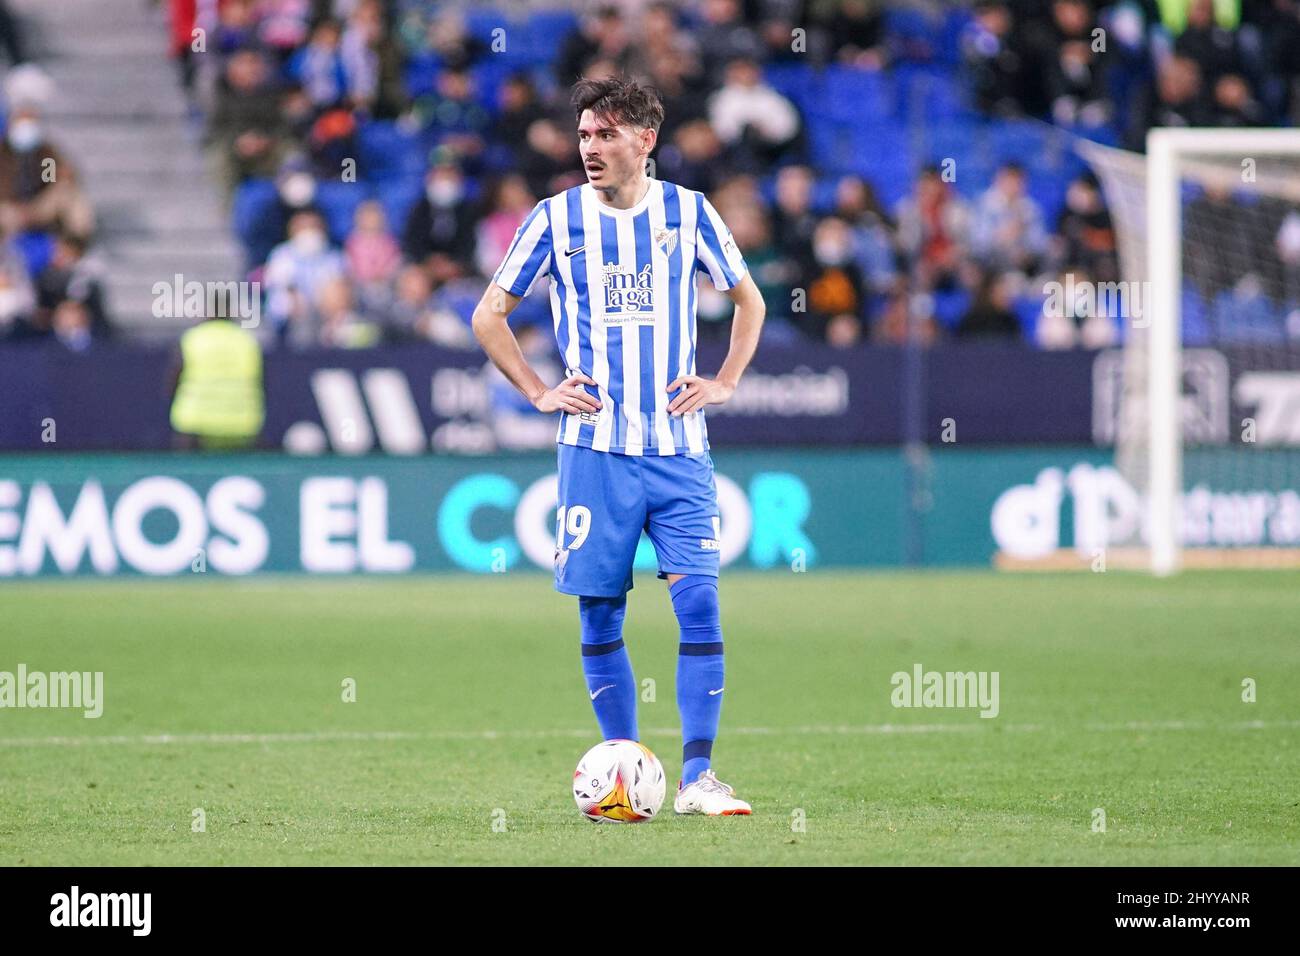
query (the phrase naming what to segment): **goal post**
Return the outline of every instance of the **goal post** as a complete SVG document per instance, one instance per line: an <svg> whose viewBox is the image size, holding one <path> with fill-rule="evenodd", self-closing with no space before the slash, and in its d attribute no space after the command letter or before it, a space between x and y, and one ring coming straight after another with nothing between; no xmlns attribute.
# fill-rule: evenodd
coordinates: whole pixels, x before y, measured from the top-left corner
<svg viewBox="0 0 1300 956"><path fill-rule="evenodd" d="M1241 370L1260 379L1259 370L1272 370L1300 386L1300 129L1159 128L1148 131L1146 157L1084 141L1077 147L1099 178L1115 226L1122 278L1146 286L1144 308L1121 316L1124 327L1121 408L1114 432L1116 467L1144 501L1143 541L1112 542L1141 549L1140 563L1159 576L1176 573L1185 562L1187 545L1197 546L1196 565L1215 566L1211 553L1226 540L1232 553L1223 555L1222 566L1241 566L1256 544L1285 544L1300 558L1300 543L1287 532L1262 539L1214 533L1187 542L1187 529L1196 523L1187 503L1192 479L1200 500L1213 492L1212 521L1233 504L1228 497L1273 496L1269 514L1288 509L1279 521L1289 523L1299 485L1297 428L1273 427L1260 443L1237 434L1228 412L1243 403ZM1212 428L1199 418L1187 379L1214 359L1224 371L1213 376L1218 403ZM1196 456L1196 475L1188 476L1185 466L1188 452ZM1191 327L1195 339L1185 357L1185 332ZM1274 547L1264 564L1276 565L1280 550Z"/></svg>

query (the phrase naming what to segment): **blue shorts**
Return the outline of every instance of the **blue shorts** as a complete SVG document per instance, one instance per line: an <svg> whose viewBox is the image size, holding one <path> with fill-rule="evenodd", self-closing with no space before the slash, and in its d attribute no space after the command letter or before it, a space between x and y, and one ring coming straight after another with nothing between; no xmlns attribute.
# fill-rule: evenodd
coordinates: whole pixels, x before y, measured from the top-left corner
<svg viewBox="0 0 1300 956"><path fill-rule="evenodd" d="M712 460L709 453L635 456L560 444L558 458L558 499L555 586L559 592L590 597L618 597L633 587L633 562L643 529L653 543L661 579L670 573L718 576L720 523Z"/></svg>

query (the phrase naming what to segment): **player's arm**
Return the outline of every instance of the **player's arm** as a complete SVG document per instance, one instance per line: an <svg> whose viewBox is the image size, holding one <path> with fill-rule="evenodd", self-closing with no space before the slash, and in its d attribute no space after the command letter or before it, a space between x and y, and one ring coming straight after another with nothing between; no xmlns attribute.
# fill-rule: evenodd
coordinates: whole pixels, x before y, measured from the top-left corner
<svg viewBox="0 0 1300 956"><path fill-rule="evenodd" d="M547 386L527 362L507 321L521 299L494 283L490 283L473 313L472 328L476 338L494 364L519 391L542 413L561 411L577 413L599 410L601 402L579 386L583 384L597 385L592 379L580 373L572 375L553 388Z"/></svg>
<svg viewBox="0 0 1300 956"><path fill-rule="evenodd" d="M667 389L670 393L680 387L683 391L668 405L668 413L676 415L685 414L709 404L720 404L728 400L734 392L742 375L754 356L760 337L765 314L765 304L761 293L747 271L740 282L725 292L736 306L732 327L729 351L716 377L709 379L694 375L681 376L668 385Z"/></svg>

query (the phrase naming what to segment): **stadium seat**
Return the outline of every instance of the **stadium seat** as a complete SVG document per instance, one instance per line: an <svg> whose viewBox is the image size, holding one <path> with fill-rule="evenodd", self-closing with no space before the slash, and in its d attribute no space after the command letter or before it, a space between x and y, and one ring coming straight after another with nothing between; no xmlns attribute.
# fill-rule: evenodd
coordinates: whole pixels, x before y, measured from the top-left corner
<svg viewBox="0 0 1300 956"><path fill-rule="evenodd" d="M360 127L358 133L359 177L367 182L422 175L425 167L426 152L419 136L402 130L393 121L372 121Z"/></svg>
<svg viewBox="0 0 1300 956"><path fill-rule="evenodd" d="M971 295L967 289L955 289L950 291L938 291L934 293L934 316L936 321L946 329L955 330L962 318L970 308L971 302Z"/></svg>
<svg viewBox="0 0 1300 956"><path fill-rule="evenodd" d="M333 242L341 244L351 231L357 206L370 197L369 190L363 184L332 181L324 181L318 184L316 199L317 205L325 219L330 237Z"/></svg>
<svg viewBox="0 0 1300 956"><path fill-rule="evenodd" d="M24 231L16 234L12 240L26 264L28 274L32 276L38 275L45 270L53 255L54 247L54 235L48 232L38 231Z"/></svg>
<svg viewBox="0 0 1300 956"><path fill-rule="evenodd" d="M1213 339L1213 334L1205 302L1192 284L1185 283L1182 290L1181 305L1182 333L1183 345L1193 347L1210 345Z"/></svg>
<svg viewBox="0 0 1300 956"><path fill-rule="evenodd" d="M807 118L810 105L816 100L821 84L819 78L811 68L802 64L768 64L763 72L765 82L794 103Z"/></svg>
<svg viewBox="0 0 1300 956"><path fill-rule="evenodd" d="M844 67L830 67L825 71L820 92L807 107L809 113L837 121L857 123L887 119L893 114L893 81L884 73Z"/></svg>
<svg viewBox="0 0 1300 956"><path fill-rule="evenodd" d="M413 98L429 94L434 92L438 75L442 65L440 57L431 52L412 53L407 60L404 72L404 83L407 94Z"/></svg>
<svg viewBox="0 0 1300 956"><path fill-rule="evenodd" d="M928 65L901 63L893 71L895 86L895 109L898 116L911 122L938 125L953 119L974 116L954 70Z"/></svg>
<svg viewBox="0 0 1300 956"><path fill-rule="evenodd" d="M1283 318L1279 309L1265 296L1239 297L1225 290L1217 295L1211 309L1211 324L1218 342L1230 344L1279 345L1286 341Z"/></svg>
<svg viewBox="0 0 1300 956"><path fill-rule="evenodd" d="M893 8L885 10L884 19L886 42L893 60L897 62L929 62L934 60L940 48L943 28L936 17L923 9Z"/></svg>
<svg viewBox="0 0 1300 956"><path fill-rule="evenodd" d="M1036 344L1036 332L1038 324L1041 318L1044 301L1041 296L1021 296L1014 300L1012 310L1020 326L1023 338L1031 344Z"/></svg>
<svg viewBox="0 0 1300 956"><path fill-rule="evenodd" d="M240 184L233 195L232 204L232 228L244 247L248 266L263 262L280 237L269 232L265 227L270 212L279 200L274 182L268 179L250 179Z"/></svg>
<svg viewBox="0 0 1300 956"><path fill-rule="evenodd" d="M401 236L411 211L423 193L423 178L418 176L399 179L392 179L375 184L375 197L384 207L390 231L396 235Z"/></svg>

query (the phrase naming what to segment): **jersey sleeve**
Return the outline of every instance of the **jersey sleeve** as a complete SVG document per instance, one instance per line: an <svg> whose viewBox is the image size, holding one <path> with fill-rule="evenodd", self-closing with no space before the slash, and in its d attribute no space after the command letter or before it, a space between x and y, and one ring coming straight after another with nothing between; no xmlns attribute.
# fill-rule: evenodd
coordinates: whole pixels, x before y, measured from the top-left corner
<svg viewBox="0 0 1300 956"><path fill-rule="evenodd" d="M743 278L747 271L747 266L728 227L708 200L701 193L697 200L697 215L696 255L700 264L708 273L716 289L725 291L735 287Z"/></svg>
<svg viewBox="0 0 1300 956"><path fill-rule="evenodd" d="M545 200L537 204L518 229L504 259L493 277L493 282L513 295L521 297L526 295L538 278L550 273L552 265L552 235Z"/></svg>

